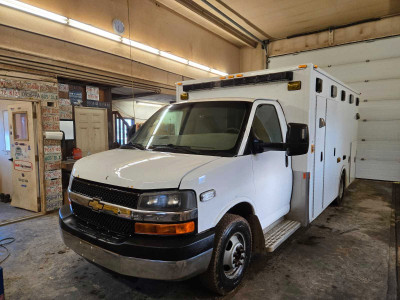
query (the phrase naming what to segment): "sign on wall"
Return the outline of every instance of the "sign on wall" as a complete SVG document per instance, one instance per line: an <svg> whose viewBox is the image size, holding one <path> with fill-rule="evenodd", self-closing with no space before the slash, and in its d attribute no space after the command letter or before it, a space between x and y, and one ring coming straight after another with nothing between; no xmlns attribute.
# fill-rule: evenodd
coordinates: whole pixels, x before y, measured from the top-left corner
<svg viewBox="0 0 400 300"><path fill-rule="evenodd" d="M83 100L83 89L81 88L83 87L70 85L69 88L69 97L71 104L77 106L77 105L81 105Z"/></svg>
<svg viewBox="0 0 400 300"><path fill-rule="evenodd" d="M99 101L99 88L97 87L90 86L86 86L86 99L88 100L92 100Z"/></svg>

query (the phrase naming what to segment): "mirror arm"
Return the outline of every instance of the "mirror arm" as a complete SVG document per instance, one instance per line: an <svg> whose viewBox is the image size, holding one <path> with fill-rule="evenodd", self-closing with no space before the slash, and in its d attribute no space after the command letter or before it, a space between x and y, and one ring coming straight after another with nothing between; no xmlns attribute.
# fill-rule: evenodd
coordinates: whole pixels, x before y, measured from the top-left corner
<svg viewBox="0 0 400 300"><path fill-rule="evenodd" d="M262 143L262 147L267 150L269 149L274 150L286 151L287 149L288 144L286 143Z"/></svg>

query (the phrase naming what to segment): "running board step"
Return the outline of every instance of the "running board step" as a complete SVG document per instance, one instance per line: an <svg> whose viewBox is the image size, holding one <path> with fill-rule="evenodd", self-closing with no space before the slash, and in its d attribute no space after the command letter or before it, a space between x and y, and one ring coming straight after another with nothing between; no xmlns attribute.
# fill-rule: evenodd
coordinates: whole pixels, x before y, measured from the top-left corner
<svg viewBox="0 0 400 300"><path fill-rule="evenodd" d="M289 237L301 226L300 222L289 220L283 220L280 222L264 234L265 241L265 245L267 252L272 252L280 245Z"/></svg>

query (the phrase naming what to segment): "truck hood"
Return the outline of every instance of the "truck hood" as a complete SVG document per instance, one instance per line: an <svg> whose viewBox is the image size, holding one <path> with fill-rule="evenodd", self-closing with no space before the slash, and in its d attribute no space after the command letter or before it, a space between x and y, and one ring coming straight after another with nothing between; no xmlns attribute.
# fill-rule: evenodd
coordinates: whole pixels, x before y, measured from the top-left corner
<svg viewBox="0 0 400 300"><path fill-rule="evenodd" d="M209 156L151 151L147 151L135 149L116 149L92 155L81 159L75 163L72 175L80 178L112 185L137 189L155 189L178 188L183 177L189 172L219 158L214 156Z"/></svg>

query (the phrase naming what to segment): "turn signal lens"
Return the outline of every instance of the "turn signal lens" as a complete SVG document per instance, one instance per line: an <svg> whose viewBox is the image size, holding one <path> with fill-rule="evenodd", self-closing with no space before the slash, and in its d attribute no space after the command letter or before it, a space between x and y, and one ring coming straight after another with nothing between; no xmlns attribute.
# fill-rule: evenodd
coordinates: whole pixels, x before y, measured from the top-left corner
<svg viewBox="0 0 400 300"><path fill-rule="evenodd" d="M178 224L163 224L141 223L136 223L135 226L135 233L143 234L158 235L174 235L185 234L189 233L194 232L195 228L195 224L194 221L190 221L190 222Z"/></svg>

